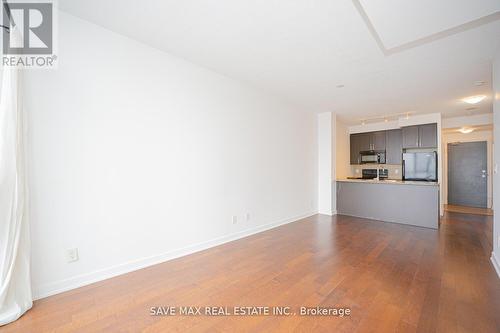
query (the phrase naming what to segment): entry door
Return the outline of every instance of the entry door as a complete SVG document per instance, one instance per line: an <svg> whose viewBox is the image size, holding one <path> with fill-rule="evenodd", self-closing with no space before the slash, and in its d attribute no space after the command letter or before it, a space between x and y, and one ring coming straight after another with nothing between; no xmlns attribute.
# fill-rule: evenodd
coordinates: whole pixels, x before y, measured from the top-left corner
<svg viewBox="0 0 500 333"><path fill-rule="evenodd" d="M477 207L487 207L487 142L468 142L464 143L452 143L448 144L448 204Z"/></svg>

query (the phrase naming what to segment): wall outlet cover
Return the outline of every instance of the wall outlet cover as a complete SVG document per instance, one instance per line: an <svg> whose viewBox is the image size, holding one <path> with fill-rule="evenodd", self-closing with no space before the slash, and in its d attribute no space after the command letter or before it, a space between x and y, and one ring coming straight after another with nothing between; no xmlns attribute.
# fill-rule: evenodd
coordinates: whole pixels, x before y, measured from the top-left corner
<svg viewBox="0 0 500 333"><path fill-rule="evenodd" d="M74 248L66 250L66 261L69 263L74 262L79 260L78 250L77 248Z"/></svg>
<svg viewBox="0 0 500 333"><path fill-rule="evenodd" d="M232 216L232 224L237 224L237 216Z"/></svg>

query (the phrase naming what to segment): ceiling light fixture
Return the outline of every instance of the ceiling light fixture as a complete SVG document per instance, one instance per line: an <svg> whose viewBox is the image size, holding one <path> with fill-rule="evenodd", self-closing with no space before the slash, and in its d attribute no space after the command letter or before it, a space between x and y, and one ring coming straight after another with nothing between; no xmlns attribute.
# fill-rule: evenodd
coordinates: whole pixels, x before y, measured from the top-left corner
<svg viewBox="0 0 500 333"><path fill-rule="evenodd" d="M468 134L474 131L474 129L472 128L468 128L462 127L464 128L459 129L459 133L460 132L463 134Z"/></svg>
<svg viewBox="0 0 500 333"><path fill-rule="evenodd" d="M479 95L475 96L471 96L463 99L464 102L470 104L476 104L480 102L486 98L486 96L484 95Z"/></svg>

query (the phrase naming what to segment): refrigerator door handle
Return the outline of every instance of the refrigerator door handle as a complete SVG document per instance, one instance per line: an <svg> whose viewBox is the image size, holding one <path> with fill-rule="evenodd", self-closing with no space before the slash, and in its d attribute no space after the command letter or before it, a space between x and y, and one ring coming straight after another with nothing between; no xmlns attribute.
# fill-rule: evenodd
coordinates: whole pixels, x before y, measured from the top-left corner
<svg viewBox="0 0 500 333"><path fill-rule="evenodd" d="M402 163L402 180L405 180L405 161L403 158Z"/></svg>

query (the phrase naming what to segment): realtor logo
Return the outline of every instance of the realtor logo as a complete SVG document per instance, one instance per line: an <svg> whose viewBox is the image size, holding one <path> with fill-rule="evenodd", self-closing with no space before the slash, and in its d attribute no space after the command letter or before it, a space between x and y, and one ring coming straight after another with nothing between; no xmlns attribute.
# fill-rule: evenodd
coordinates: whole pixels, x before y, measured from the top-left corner
<svg viewBox="0 0 500 333"><path fill-rule="evenodd" d="M3 49L4 54L51 54L53 49L52 46L52 35L53 31L52 18L52 3L10 3L3 6L10 6L10 18L9 15L9 10L4 7L3 16L4 23L10 22L11 30L13 22L17 26L22 38L16 39L9 33L9 38L5 38L6 31L4 31Z"/></svg>
<svg viewBox="0 0 500 333"><path fill-rule="evenodd" d="M12 1L4 2L2 7L3 29L3 55L2 64L5 66L54 68L56 58L54 45L55 35L54 2L49 0L41 1Z"/></svg>

